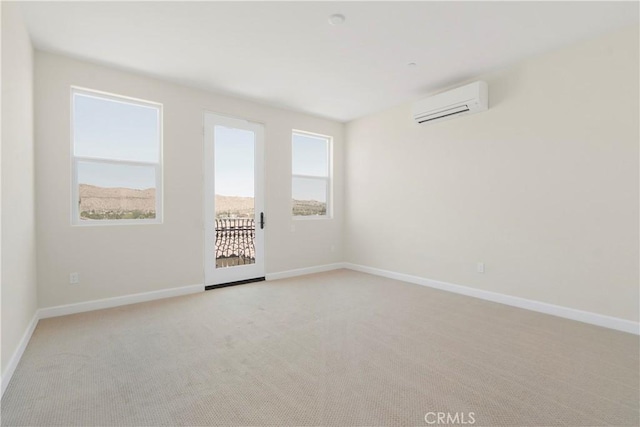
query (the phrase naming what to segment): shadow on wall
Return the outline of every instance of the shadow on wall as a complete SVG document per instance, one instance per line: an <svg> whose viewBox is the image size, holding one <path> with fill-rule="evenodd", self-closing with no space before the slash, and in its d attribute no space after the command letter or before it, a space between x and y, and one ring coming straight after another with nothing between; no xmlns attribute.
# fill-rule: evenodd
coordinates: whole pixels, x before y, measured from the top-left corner
<svg viewBox="0 0 640 427"><path fill-rule="evenodd" d="M514 91L521 85L522 79L522 70L518 67L508 67L492 74L486 79L489 86L489 108L497 107Z"/></svg>

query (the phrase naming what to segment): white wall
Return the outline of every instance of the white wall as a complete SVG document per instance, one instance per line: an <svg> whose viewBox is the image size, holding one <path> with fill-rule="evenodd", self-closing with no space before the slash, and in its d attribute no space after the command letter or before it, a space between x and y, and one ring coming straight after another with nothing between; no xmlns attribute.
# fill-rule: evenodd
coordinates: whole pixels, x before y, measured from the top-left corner
<svg viewBox="0 0 640 427"><path fill-rule="evenodd" d="M531 60L493 74L478 77L489 82L490 110L484 113L428 125L413 124L409 103L350 123L346 127L345 255L348 262L452 283L631 320L638 321L639 281L639 185L638 26ZM478 261L486 262L485 274L475 272Z"/></svg>
<svg viewBox="0 0 640 427"><path fill-rule="evenodd" d="M266 269L270 273L342 261L343 124L229 97L216 95L134 74L47 53L36 52L35 70L37 202L38 254L39 306L46 307L203 283L203 137L202 133L203 111L207 110L265 123L266 169ZM70 85L84 87L162 103L164 107L164 223L160 225L74 227L70 225ZM335 214L332 220L295 221L296 231L291 231L290 197L291 191L291 129L299 129L333 136L335 145ZM69 272L80 272L80 285L69 285Z"/></svg>
<svg viewBox="0 0 640 427"><path fill-rule="evenodd" d="M2 142L1 165L2 201L1 240L2 267L1 278L2 324L1 366L3 379L7 374L7 367L36 312L36 249L34 200L35 196L34 177L33 104L33 50L16 3L2 2Z"/></svg>

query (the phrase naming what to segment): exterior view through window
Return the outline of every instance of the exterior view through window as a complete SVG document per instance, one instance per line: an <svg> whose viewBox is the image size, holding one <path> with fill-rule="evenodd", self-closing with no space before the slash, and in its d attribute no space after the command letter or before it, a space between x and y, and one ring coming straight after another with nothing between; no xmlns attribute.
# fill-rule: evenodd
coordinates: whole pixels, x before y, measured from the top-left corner
<svg viewBox="0 0 640 427"><path fill-rule="evenodd" d="M292 138L292 213L294 217L330 217L331 166L330 162L331 146L331 137L302 132L294 130Z"/></svg>
<svg viewBox="0 0 640 427"><path fill-rule="evenodd" d="M73 190L73 224L98 224L161 223L161 189L162 177L161 140L162 108L159 104L77 89L73 89L72 96Z"/></svg>

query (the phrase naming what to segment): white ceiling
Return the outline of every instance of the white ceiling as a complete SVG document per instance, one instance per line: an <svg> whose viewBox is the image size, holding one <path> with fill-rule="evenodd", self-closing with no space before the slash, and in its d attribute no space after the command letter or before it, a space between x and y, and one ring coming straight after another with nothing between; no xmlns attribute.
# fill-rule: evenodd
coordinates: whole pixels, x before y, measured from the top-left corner
<svg viewBox="0 0 640 427"><path fill-rule="evenodd" d="M23 13L36 48L68 55L143 73L220 93L224 93L343 121L347 121L400 103L416 99L442 88L516 61L638 23L639 2L149 2L28 2L22 4ZM335 13L345 14L347 21L341 26L329 26L328 16ZM410 62L418 63L416 67L407 67Z"/></svg>

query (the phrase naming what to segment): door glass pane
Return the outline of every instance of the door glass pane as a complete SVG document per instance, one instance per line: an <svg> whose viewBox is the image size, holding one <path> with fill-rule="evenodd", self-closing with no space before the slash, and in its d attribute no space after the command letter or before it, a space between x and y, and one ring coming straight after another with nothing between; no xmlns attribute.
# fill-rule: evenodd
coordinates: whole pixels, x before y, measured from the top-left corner
<svg viewBox="0 0 640 427"><path fill-rule="evenodd" d="M106 220L127 219L131 220L152 219L156 218L156 166L147 166L99 162L77 161L77 173L79 197L79 215L81 220Z"/></svg>
<svg viewBox="0 0 640 427"><path fill-rule="evenodd" d="M255 217L254 188L255 136L254 132L242 129L232 128L217 125L214 129L215 185L216 268L224 268L255 263Z"/></svg>

